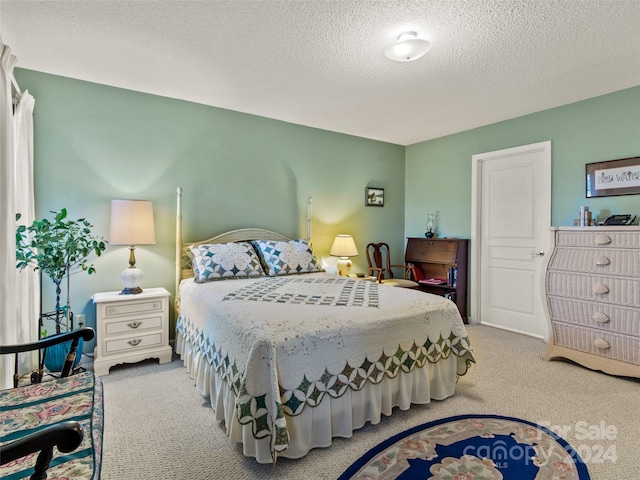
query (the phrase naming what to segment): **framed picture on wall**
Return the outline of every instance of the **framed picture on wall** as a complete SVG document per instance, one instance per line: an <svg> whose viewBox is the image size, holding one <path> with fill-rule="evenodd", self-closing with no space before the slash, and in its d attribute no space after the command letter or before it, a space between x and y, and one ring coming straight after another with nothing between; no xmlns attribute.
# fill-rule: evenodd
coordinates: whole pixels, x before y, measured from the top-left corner
<svg viewBox="0 0 640 480"><path fill-rule="evenodd" d="M375 206L384 207L384 189L380 188L370 187L366 187L365 195L365 206Z"/></svg>
<svg viewBox="0 0 640 480"><path fill-rule="evenodd" d="M640 157L632 157L623 159L586 164L586 198L625 195L640 194Z"/></svg>

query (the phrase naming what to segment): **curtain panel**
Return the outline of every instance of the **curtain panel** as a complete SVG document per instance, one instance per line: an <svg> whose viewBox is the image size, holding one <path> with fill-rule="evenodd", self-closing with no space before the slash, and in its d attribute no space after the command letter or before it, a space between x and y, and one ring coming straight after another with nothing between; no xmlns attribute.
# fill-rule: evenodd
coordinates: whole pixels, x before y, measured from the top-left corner
<svg viewBox="0 0 640 480"><path fill-rule="evenodd" d="M37 305L39 301L37 283L26 279L33 276L33 272L22 277L20 282L17 281L15 242L16 225L15 216L18 211L30 217L29 224L33 219L34 190L33 185L33 127L32 114L34 102L33 97L26 92L20 99L14 117L12 82L14 85L13 70L17 60L0 36L0 240L4 246L0 261L0 338L3 344L12 344L29 342L37 339L37 314ZM12 385L13 359L0 357L0 388L6 388ZM25 359L24 366L30 369L30 359Z"/></svg>

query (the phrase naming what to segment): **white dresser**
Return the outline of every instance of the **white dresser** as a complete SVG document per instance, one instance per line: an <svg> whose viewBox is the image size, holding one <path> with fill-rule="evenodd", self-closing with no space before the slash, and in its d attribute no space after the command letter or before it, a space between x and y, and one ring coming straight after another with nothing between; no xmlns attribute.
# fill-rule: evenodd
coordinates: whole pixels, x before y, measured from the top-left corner
<svg viewBox="0 0 640 480"><path fill-rule="evenodd" d="M546 282L546 293L553 334L547 352L547 359L561 357L569 359L589 368L616 375L640 377L640 227L555 227L555 247L547 269Z"/></svg>
<svg viewBox="0 0 640 480"><path fill-rule="evenodd" d="M94 371L96 375L108 375L110 367L122 363L133 363L149 358L159 358L160 363L171 362L172 350L168 343L169 339L168 324L168 306L169 292L163 288L148 288L139 294L121 295L120 292L105 292L93 294L92 300L96 306L96 316L97 338L94 353Z"/></svg>

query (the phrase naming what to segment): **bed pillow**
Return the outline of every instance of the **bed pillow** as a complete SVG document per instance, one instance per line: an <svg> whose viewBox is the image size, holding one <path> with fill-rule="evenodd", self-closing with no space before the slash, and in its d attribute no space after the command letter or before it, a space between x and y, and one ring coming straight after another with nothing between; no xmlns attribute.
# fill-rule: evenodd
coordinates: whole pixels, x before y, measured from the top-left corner
<svg viewBox="0 0 640 480"><path fill-rule="evenodd" d="M194 272L194 282L199 283L204 283L209 281L233 278L243 278L264 276L264 272L259 259L252 245L248 242L231 242L218 244L202 244L189 247L193 255L192 264Z"/></svg>
<svg viewBox="0 0 640 480"><path fill-rule="evenodd" d="M252 242L261 258L264 269L269 276L275 276L316 272L322 271L318 264L311 248L306 240L275 241L263 240L254 240Z"/></svg>

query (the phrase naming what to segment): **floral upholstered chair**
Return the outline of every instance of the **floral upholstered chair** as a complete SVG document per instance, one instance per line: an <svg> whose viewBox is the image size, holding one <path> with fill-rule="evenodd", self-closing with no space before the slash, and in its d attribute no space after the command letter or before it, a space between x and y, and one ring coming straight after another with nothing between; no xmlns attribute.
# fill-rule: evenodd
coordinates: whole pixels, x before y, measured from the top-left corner
<svg viewBox="0 0 640 480"><path fill-rule="evenodd" d="M32 479L61 478L88 479L99 479L101 462L103 411L102 384L91 371L70 376L79 340L90 341L94 336L94 331L88 327L77 330L48 338L33 343L13 346L0 346L0 355L15 355L14 388L0 391L0 478ZM65 342L70 344L66 362L58 378L40 383L43 376L43 366L47 348ZM19 386L18 353L39 350L43 352L39 370L30 375L31 384Z"/></svg>

